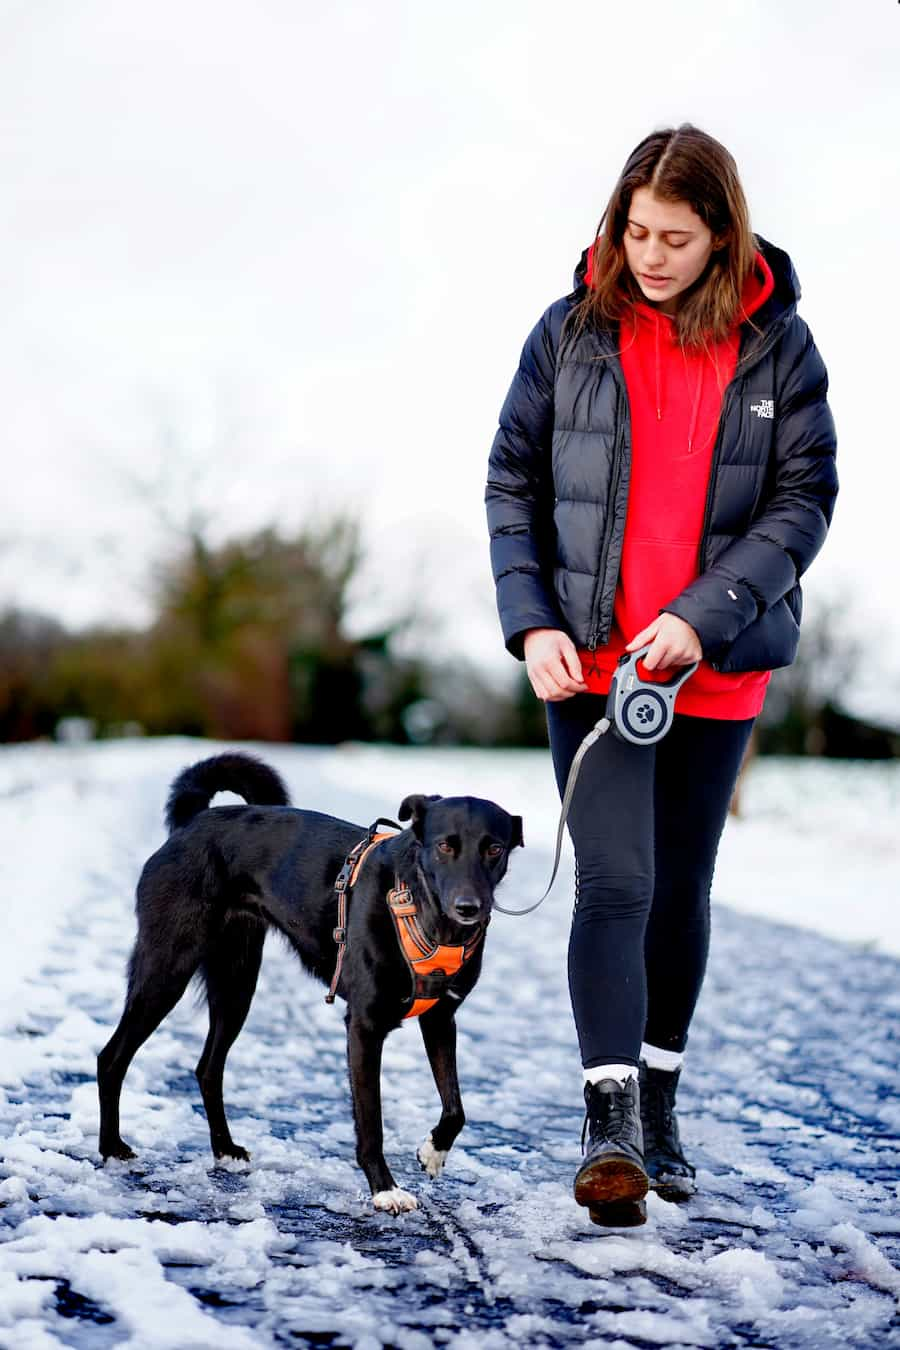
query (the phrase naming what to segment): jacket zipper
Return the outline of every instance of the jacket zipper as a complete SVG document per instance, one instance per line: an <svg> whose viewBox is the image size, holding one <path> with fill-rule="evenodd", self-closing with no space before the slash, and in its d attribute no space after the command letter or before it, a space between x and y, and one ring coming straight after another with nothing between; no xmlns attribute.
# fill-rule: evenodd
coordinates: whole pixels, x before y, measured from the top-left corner
<svg viewBox="0 0 900 1350"><path fill-rule="evenodd" d="M599 617L597 613L598 599L605 581L606 566L614 528L616 497L623 455L624 439L624 422L622 418L617 418L617 433L611 490L609 499L610 507L597 580L595 584L592 606L592 627L589 634L588 647L589 651L595 651L601 637L598 627ZM608 641L608 632L602 638L603 642ZM618 390L620 398L622 390Z"/></svg>

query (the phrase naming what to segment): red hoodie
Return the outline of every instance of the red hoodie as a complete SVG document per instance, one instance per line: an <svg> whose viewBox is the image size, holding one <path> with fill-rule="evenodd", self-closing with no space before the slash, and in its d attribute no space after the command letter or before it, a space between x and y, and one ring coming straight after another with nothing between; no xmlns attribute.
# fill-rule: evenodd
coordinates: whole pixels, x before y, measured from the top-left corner
<svg viewBox="0 0 900 1350"><path fill-rule="evenodd" d="M629 497L613 624L608 644L594 652L580 650L584 678L591 692L608 693L612 672L628 641L657 617L661 609L697 578L699 549L710 469L724 389L735 373L740 337L738 322L726 340L710 346L710 353L682 350L675 335L673 319L648 303L636 302L634 324L624 321L621 328L621 361L628 393L632 440ZM704 661L678 694L677 710L690 716L744 720L760 713L771 672L721 674ZM772 293L775 278L759 251L742 293L743 319L753 314ZM669 679L672 669L647 673L648 678ZM591 253L585 282L590 283Z"/></svg>

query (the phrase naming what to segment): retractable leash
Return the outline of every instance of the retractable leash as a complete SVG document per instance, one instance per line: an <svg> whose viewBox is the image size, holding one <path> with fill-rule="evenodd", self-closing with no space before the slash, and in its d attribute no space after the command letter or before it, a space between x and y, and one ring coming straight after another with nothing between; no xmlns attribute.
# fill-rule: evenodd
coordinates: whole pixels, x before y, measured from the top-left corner
<svg viewBox="0 0 900 1350"><path fill-rule="evenodd" d="M545 892L534 904L519 910L506 909L494 902L493 908L507 915L520 916L532 912L547 898L555 881L560 860L564 829L582 763L587 753L596 742L610 730L621 739L635 745L652 745L661 740L671 728L674 716L676 695L700 663L694 662L683 668L665 682L650 682L642 679L637 670L637 663L651 650L648 644L632 653L623 654L613 675L606 705L605 714L585 736L572 760L562 801L552 873Z"/></svg>

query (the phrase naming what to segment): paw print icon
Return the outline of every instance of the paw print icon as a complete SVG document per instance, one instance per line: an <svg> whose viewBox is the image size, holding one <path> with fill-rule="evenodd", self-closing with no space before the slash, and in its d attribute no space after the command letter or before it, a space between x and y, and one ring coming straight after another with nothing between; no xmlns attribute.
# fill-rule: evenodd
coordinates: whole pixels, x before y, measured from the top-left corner
<svg viewBox="0 0 900 1350"><path fill-rule="evenodd" d="M635 717L644 727L648 726L655 720L657 711L656 707L651 703L644 703L639 705L635 711Z"/></svg>

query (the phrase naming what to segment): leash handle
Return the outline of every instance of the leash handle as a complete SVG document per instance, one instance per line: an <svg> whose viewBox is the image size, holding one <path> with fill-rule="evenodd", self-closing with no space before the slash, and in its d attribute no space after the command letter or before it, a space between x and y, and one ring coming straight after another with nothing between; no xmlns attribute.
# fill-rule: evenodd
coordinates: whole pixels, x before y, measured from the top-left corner
<svg viewBox="0 0 900 1350"><path fill-rule="evenodd" d="M673 725L676 696L687 679L694 673L699 663L695 662L674 670L666 680L650 680L642 678L638 670L638 664L648 653L651 648L648 644L631 653L623 653L619 659L611 681L606 707L612 721L615 734L621 739L636 745L651 745L662 739Z"/></svg>
<svg viewBox="0 0 900 1350"><path fill-rule="evenodd" d="M543 895L533 904L525 908L516 910L504 908L495 902L493 908L504 914L515 916L525 915L536 909L549 895L556 877L560 861L564 829L583 759L591 747L605 734L609 731L612 723L605 715L584 738L575 755L571 764L563 797L556 841L555 856L550 881Z"/></svg>
<svg viewBox="0 0 900 1350"><path fill-rule="evenodd" d="M404 827L396 822L387 818L380 817L370 826L368 834L371 837L378 833L378 826L383 825L387 826L399 832L403 831Z"/></svg>

